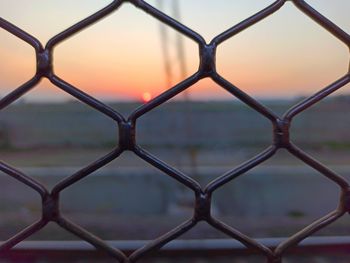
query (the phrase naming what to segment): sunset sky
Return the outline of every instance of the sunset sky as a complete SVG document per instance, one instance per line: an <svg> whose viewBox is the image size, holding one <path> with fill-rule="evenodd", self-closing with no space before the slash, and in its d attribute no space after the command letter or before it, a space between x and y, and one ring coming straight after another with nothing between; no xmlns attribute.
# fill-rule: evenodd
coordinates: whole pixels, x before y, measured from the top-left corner
<svg viewBox="0 0 350 263"><path fill-rule="evenodd" d="M326 86L346 74L349 63L349 52L346 46L298 10L292 3L288 2L278 12L227 41L218 47L217 62L218 72L225 78L247 93L257 97L290 97L310 94ZM57 46L54 53L54 68L57 75L80 89L101 99L118 100L133 100L141 98L146 93L155 96L168 88L164 71L164 63L161 50L160 25L158 21L129 4L124 4L121 8L104 19ZM0 0L0 16L18 26L36 37L44 44L53 36L78 21L107 5L110 1L98 0ZM267 0L179 0L183 23L199 33L209 42L213 37L272 3ZM0 96L3 96L32 77L35 72L35 58L33 48L0 28ZM350 21L349 16L350 0L309 0L308 3L340 26L344 30L350 34ZM190 89L190 96L194 99L216 99L229 98L225 92L210 80L203 80ZM25 97L31 100L62 100L70 98L45 80ZM184 38L186 54L187 76L193 74L198 69L198 47L192 40ZM169 28L169 48L171 53L174 73L172 81L175 85L180 81L179 66L176 54L176 32ZM171 14L170 4L172 0L163 0L166 13ZM156 5L157 0L149 0L149 4ZM349 85L342 90L350 89Z"/></svg>

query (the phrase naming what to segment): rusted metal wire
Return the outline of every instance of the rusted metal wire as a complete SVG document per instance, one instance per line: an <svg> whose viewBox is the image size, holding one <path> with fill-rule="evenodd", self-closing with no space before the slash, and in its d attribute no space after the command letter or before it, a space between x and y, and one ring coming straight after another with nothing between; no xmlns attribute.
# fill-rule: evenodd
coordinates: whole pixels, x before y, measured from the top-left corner
<svg viewBox="0 0 350 263"><path fill-rule="evenodd" d="M288 0L278 0L259 12L215 37L210 43L206 43L202 36L154 7L143 0L114 0L111 4L85 19L79 22L50 39L45 46L37 39L4 19L0 18L0 27L31 45L35 50L37 62L37 69L35 74L32 78L0 100L0 111L8 106L36 86L42 78L46 78L60 89L105 115L113 120L119 128L119 141L114 150L72 175L59 182L51 192L42 184L15 168L0 161L0 170L39 193L42 201L42 216L40 220L4 242L0 246L0 255L8 254L10 249L41 229L50 222L54 222L63 228L89 243L98 249L107 253L122 263L136 262L151 252L157 252L161 248L196 226L198 222L205 221L215 229L238 241L250 250L265 256L268 263L275 263L282 262L282 258L288 249L292 249L312 234L330 224L350 211L350 190L349 183L344 178L298 148L290 139L290 128L294 117L350 82L350 72L327 87L290 108L284 115L280 117L246 93L228 81L216 71L216 49L220 44L279 10ZM58 44L115 11L126 1L147 13L166 25L176 30L181 34L193 40L198 44L200 59L198 70L189 77L137 109L127 118L107 105L63 80L53 72L53 50ZM152 155L138 145L136 136L137 120L141 117L190 87L203 78L210 78L224 89L272 122L273 144L250 160L217 178L203 188L198 182ZM137 156L192 190L195 201L192 218L160 237L133 251L129 254L100 239L81 227L66 219L60 210L60 192L119 157L125 151L131 151ZM218 189L246 172L272 157L282 147L340 187L341 193L337 209L324 217L317 220L280 244L266 245L260 240L255 240L222 222L211 213L212 194ZM311 18L350 48L350 36L339 27L302 0L289 0L303 13Z"/></svg>

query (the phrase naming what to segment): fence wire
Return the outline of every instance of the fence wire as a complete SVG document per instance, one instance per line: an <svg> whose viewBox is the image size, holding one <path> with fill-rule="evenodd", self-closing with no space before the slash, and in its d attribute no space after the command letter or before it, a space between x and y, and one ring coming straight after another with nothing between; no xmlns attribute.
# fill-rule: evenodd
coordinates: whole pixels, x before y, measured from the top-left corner
<svg viewBox="0 0 350 263"><path fill-rule="evenodd" d="M119 141L114 150L72 175L62 180L50 192L44 185L4 162L0 161L0 170L36 191L40 194L42 202L42 215L41 219L1 244L0 249L0 254L6 252L22 241L39 231L50 222L54 222L58 225L113 257L119 262L124 263L135 262L143 258L149 253L158 251L165 245L178 238L186 232L195 227L198 222L205 221L214 228L240 242L249 249L263 255L269 263L281 263L286 251L314 233L332 223L350 211L350 190L349 183L342 177L306 153L291 141L289 131L294 117L350 82L350 71L345 75L320 91L291 107L284 115L280 117L220 75L216 70L216 49L220 44L279 10L287 1L291 1L299 10L312 19L350 48L350 35L317 11L303 0L277 0L269 6L250 17L218 35L209 43L199 34L142 0L115 0L109 5L51 38L45 46L33 36L0 17L0 27L31 45L35 49L37 64L35 76L0 100L0 110L2 110L36 86L42 78L46 78L60 89L115 121L119 128ZM200 60L198 71L134 111L126 118L118 112L95 98L70 84L55 74L53 68L53 51L55 47L75 34L117 10L123 3L130 3L197 43L199 48ZM138 119L190 87L203 78L210 78L221 87L272 122L274 139L272 145L258 155L228 172L220 176L203 188L197 181L167 164L140 147L137 142L136 130ZM192 218L160 237L129 254L111 246L107 243L66 218L60 211L60 192L119 157L125 151L130 151L142 159L193 191L195 200ZM309 166L316 170L339 186L341 190L337 209L314 222L273 248L266 246L231 227L213 216L211 212L212 195L214 191L270 158L282 147Z"/></svg>

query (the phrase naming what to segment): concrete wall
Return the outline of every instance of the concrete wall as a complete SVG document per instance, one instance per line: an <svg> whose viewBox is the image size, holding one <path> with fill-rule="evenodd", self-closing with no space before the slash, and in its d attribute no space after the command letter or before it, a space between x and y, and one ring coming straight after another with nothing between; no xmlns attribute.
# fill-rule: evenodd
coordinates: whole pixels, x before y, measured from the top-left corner
<svg viewBox="0 0 350 263"><path fill-rule="evenodd" d="M220 189L214 195L214 212L224 216L229 215L234 215L242 217L269 216L321 216L336 208L339 196L339 190L337 186L326 178L303 167L279 167L261 167L239 178ZM75 212L88 213L117 213L125 215L162 215L172 213L190 212L194 196L190 190L185 189L173 179L161 173L131 170L105 169L100 172L96 172L87 178L62 192L62 210L67 213ZM0 180L0 211L8 211L27 210L31 212L40 212L40 200L39 195L25 187L12 178L1 173ZM50 187L63 178L62 173L69 174L73 172L68 169L64 170L56 169L27 169L28 174L37 174L36 178ZM196 178L201 181L213 179L213 176L203 174ZM340 167L336 169L344 174L349 174L350 170L346 167Z"/></svg>

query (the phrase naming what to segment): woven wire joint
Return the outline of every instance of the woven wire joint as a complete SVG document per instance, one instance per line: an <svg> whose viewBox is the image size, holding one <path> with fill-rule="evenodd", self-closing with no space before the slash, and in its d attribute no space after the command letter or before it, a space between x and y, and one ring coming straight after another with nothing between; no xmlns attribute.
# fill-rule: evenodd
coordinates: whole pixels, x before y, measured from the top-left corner
<svg viewBox="0 0 350 263"><path fill-rule="evenodd" d="M42 204L42 215L41 219L1 244L0 249L0 255L40 230L50 222L54 222L58 225L113 257L119 262L135 262L152 252L156 252L165 245L191 229L200 221L206 221L209 225L266 257L267 262L275 263L282 262L282 257L286 251L314 233L335 221L350 211L350 192L349 184L344 178L325 166L296 146L290 139L289 129L294 117L350 82L350 72L323 89L290 108L284 115L280 117L217 73L215 54L219 45L244 30L278 11L288 0L277 0L269 6L215 37L211 42L207 43L201 35L142 0L115 0L109 5L53 37L43 46L41 42L15 25L5 20L0 17L0 27L31 45L35 50L37 62L36 74L32 78L0 100L0 110L2 110L36 86L42 78L46 78L55 86L115 121L119 128L119 141L114 150L60 182L50 192L44 185L4 162L0 161L0 170L36 191L41 196ZM126 118L110 107L88 94L69 84L54 73L53 66L53 50L58 44L115 11L124 3L130 3L197 43L199 48L200 60L198 71L192 75L135 110ZM264 117L272 122L274 140L272 145L253 158L215 179L203 188L198 182L144 150L137 143L135 132L138 118L146 114L193 85L203 78L210 78L217 84ZM60 192L70 186L119 157L125 151L131 151L137 156L179 182L186 187L193 191L195 200L193 217L169 232L138 249L129 255L118 249L111 246L86 230L70 221L59 211ZM213 192L234 179L270 158L282 147L307 165L316 170L339 186L341 193L337 209L314 222L278 245L274 248L268 247L225 224L211 214L211 199ZM289 0L301 11L350 48L350 36L339 27L302 0Z"/></svg>

